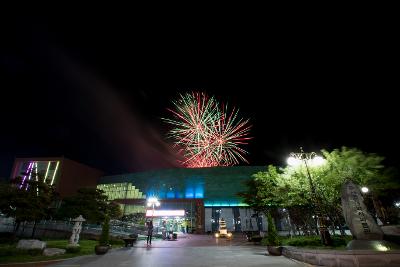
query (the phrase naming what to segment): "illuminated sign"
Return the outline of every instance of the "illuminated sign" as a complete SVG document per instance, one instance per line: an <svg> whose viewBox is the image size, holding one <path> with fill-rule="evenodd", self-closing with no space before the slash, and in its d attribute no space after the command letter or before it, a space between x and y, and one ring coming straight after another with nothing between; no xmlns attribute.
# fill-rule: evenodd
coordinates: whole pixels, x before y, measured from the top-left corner
<svg viewBox="0 0 400 267"><path fill-rule="evenodd" d="M146 211L146 217L160 217L167 216L165 217L172 216L183 216L185 215L185 211L183 210L151 210L151 209ZM154 215L153 213L154 211Z"/></svg>
<svg viewBox="0 0 400 267"><path fill-rule="evenodd" d="M204 203L204 207L219 207L223 206L240 207L247 207L248 205L249 204L242 203L235 201L205 201Z"/></svg>

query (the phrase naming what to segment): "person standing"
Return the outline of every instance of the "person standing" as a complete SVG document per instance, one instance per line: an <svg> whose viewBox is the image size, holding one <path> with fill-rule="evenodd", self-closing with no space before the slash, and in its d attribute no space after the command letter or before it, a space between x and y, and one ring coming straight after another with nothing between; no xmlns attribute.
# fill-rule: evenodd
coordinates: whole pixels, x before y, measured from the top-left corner
<svg viewBox="0 0 400 267"><path fill-rule="evenodd" d="M186 220L184 219L181 224L181 229L182 233L186 233Z"/></svg>
<svg viewBox="0 0 400 267"><path fill-rule="evenodd" d="M166 232L167 234L166 221L163 221L162 224L162 237L164 241L167 237L167 236Z"/></svg>
<svg viewBox="0 0 400 267"><path fill-rule="evenodd" d="M151 244L149 245L151 245L153 230L153 221L151 220L147 222L147 245Z"/></svg>

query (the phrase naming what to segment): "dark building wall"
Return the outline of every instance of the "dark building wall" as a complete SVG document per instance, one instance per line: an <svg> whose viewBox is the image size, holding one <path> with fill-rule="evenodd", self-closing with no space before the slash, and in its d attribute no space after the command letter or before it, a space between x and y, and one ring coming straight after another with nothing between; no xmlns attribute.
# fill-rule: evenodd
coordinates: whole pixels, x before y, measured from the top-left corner
<svg viewBox="0 0 400 267"><path fill-rule="evenodd" d="M63 157L36 157L34 158L15 158L13 165L12 171L10 177L10 179L13 179L19 176L22 176L19 169L20 169L22 163L29 161L62 161L63 159Z"/></svg>
<svg viewBox="0 0 400 267"><path fill-rule="evenodd" d="M97 183L99 178L105 174L102 171L68 159L66 158L62 158L61 165L61 176L56 186L61 197L69 196L75 194L79 188L88 187L96 188Z"/></svg>
<svg viewBox="0 0 400 267"><path fill-rule="evenodd" d="M15 158L13 169L11 175L11 179L21 175L19 172L21 166L24 162L35 161L39 161L43 162L50 161L60 161L56 177L54 184L57 192L59 193L61 197L69 196L75 194L79 188L86 187L91 187L95 188L97 184L99 178L105 174L102 171L63 157L36 157L32 158Z"/></svg>

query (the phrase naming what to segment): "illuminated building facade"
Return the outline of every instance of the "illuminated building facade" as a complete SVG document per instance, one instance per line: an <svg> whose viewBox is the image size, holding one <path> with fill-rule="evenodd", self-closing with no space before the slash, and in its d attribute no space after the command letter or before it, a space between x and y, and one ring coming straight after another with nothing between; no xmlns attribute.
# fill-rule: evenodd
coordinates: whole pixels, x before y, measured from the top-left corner
<svg viewBox="0 0 400 267"><path fill-rule="evenodd" d="M120 204L124 214L143 213L155 219L155 225L160 227L164 223L170 224L168 228L177 231L185 231L201 233L214 232L218 229L220 219L225 219L228 230L232 232L266 230L266 220L262 217L254 217L255 212L242 202L237 193L246 190L245 183L254 174L260 171L265 171L266 167L262 166L247 166L196 168L180 168L109 176L105 176L101 171L63 157L53 157L51 158L15 158L11 179L20 176L23 182L36 178L37 173L43 174L47 183L55 186L56 190L62 198L76 193L79 188L88 187L96 187L104 191L108 198ZM162 205L154 210L146 206L146 200L155 196Z"/></svg>
<svg viewBox="0 0 400 267"><path fill-rule="evenodd" d="M260 171L265 171L266 167L262 166L236 166L234 167L190 168L171 169L100 177L97 188L104 190L108 197L121 204L125 214L142 212L148 215L153 214L146 206L146 198L156 197L162 205L156 209L161 211L156 214L165 214L157 219L159 224L168 217L168 211L184 211L184 216L171 216L175 218L180 217L180 223L184 219L189 224L191 229L199 233L217 231L219 219L224 217L229 231L253 231L265 229L266 221L261 217L256 218L253 211L244 204L237 193L246 190L245 183L254 174Z"/></svg>
<svg viewBox="0 0 400 267"><path fill-rule="evenodd" d="M44 181L50 185L54 185L56 190L60 195L62 197L69 196L75 194L79 188L88 187L96 187L98 180L104 173L96 169L63 157L50 157L42 158L37 157L33 158L17 158L15 159L11 175L11 179L18 177L22 177L22 183L32 179L37 179L37 175L40 174L44 175Z"/></svg>

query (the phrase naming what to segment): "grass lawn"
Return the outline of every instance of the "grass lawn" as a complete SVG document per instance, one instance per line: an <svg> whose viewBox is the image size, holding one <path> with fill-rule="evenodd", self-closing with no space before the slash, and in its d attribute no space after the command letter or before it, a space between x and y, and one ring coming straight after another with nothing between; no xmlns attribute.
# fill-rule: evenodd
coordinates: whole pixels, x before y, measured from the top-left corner
<svg viewBox="0 0 400 267"><path fill-rule="evenodd" d="M39 261L46 261L50 260L70 258L78 256L85 255L94 254L94 248L98 242L94 240L80 240L79 242L81 249L79 252L74 253L70 253L66 252L66 254L55 256L31 255L26 251L16 249L16 244L0 244L0 263L34 262ZM47 248L58 248L65 249L68 243L68 240L46 240L47 244ZM122 247L124 243L123 241L121 242L115 242L115 244L112 244L112 248Z"/></svg>

